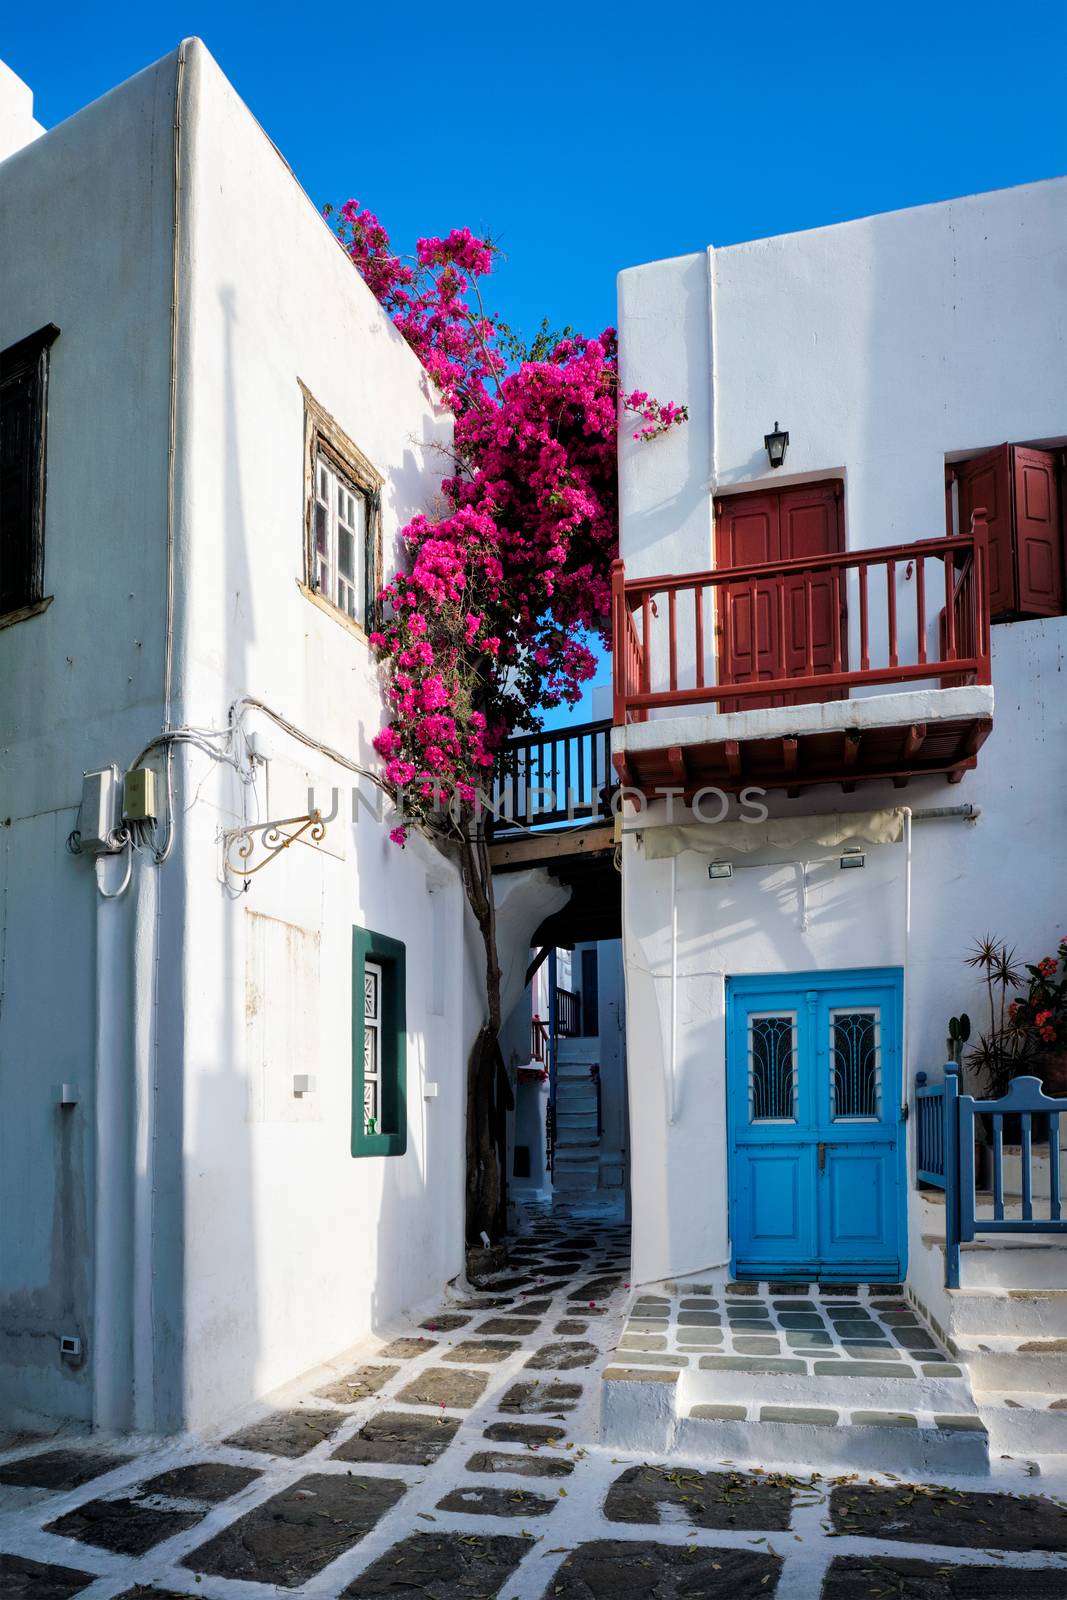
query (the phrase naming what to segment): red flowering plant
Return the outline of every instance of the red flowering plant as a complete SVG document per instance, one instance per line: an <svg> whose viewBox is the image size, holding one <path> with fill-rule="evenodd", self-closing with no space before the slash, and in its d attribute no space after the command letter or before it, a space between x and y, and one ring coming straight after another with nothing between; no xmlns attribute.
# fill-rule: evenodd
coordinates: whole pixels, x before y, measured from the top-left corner
<svg viewBox="0 0 1067 1600"><path fill-rule="evenodd" d="M687 408L640 392L620 395L616 332L585 339L569 328L554 336L545 323L529 346L483 306L482 282L492 271L497 246L465 229L419 241L414 259L400 258L377 216L351 200L330 216L339 240L376 297L419 357L454 416L454 458L442 486L443 515L417 515L401 532L408 561L379 595L381 621L370 637L384 668L387 722L374 741L402 817L391 836L402 846L412 824L449 836L461 853L467 894L482 932L487 962L487 1020L472 1054L468 1087L468 1234L472 1239L499 1226L500 1185L491 1115L501 1019L493 894L481 805L499 747L511 732L538 729L544 709L577 702L596 665L593 643L610 644L610 567L618 548L617 445L621 417L633 413L637 439L655 440L687 420Z"/></svg>
<svg viewBox="0 0 1067 1600"><path fill-rule="evenodd" d="M1045 1069L1052 1067L1051 1056L1067 1049L1067 937L1060 940L1056 954L1043 957L1039 962L1018 964L1015 950L989 936L979 941L966 961L983 972L988 994L990 1019L988 1028L968 1056L968 1062L980 1074L985 1091L995 1099L1004 1095L1012 1079L1025 1073L1051 1079L1059 1075Z"/></svg>

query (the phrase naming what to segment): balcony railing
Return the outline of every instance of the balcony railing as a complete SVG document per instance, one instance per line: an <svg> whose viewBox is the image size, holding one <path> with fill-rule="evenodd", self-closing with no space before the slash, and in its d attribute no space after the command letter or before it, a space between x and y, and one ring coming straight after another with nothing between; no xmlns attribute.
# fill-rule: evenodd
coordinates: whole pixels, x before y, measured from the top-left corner
<svg viewBox="0 0 1067 1600"><path fill-rule="evenodd" d="M511 738L499 751L494 776L494 831L498 836L509 827L525 828L570 822L612 820L611 797L616 787L610 759L610 719Z"/></svg>
<svg viewBox="0 0 1067 1600"><path fill-rule="evenodd" d="M549 1022L535 1015L532 1019L531 1044L531 1060L547 1064L549 1060L550 1050L550 1027Z"/></svg>
<svg viewBox="0 0 1067 1600"><path fill-rule="evenodd" d="M557 986L555 993L557 1034L561 1037L577 1037L581 1035L580 994Z"/></svg>
<svg viewBox="0 0 1067 1600"><path fill-rule="evenodd" d="M614 723L647 721L651 709L705 706L722 710L843 698L859 691L932 682L939 687L990 682L986 517L979 510L968 533L920 540L906 545L822 555L673 576L626 579L622 560L613 568Z"/></svg>

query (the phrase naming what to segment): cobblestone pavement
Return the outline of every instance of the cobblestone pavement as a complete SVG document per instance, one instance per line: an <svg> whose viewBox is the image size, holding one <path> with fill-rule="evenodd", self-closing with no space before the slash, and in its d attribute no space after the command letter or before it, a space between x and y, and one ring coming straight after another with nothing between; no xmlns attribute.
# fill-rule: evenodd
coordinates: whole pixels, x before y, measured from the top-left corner
<svg viewBox="0 0 1067 1600"><path fill-rule="evenodd" d="M629 1295L626 1229L576 1209L533 1216L505 1274L484 1292L458 1293L414 1327L369 1344L356 1361L250 1415L239 1429L168 1442L68 1439L10 1445L0 1453L0 1597L24 1600L174 1600L260 1600L271 1595L449 1600L609 1600L689 1600L777 1595L783 1600L1001 1600L1066 1600L1067 1510L1046 1492L1014 1496L954 1484L939 1488L856 1475L830 1482L805 1474L622 1456L595 1445L601 1371L619 1339Z"/></svg>

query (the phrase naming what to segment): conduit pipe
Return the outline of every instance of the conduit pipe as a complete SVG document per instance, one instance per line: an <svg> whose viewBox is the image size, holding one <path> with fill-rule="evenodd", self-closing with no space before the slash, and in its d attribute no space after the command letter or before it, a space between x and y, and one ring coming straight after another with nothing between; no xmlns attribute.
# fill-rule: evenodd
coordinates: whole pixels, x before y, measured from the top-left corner
<svg viewBox="0 0 1067 1600"><path fill-rule="evenodd" d="M671 857L671 955L670 978L669 1051L668 1100L668 1123L673 1126L676 1120L677 1100L676 1074L677 1070L677 974L678 952L677 911L677 855Z"/></svg>

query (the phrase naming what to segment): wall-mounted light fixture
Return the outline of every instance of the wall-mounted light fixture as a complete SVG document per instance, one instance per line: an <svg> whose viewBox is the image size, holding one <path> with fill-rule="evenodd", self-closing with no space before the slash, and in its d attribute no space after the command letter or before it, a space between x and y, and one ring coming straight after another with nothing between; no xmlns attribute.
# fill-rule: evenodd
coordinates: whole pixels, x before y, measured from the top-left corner
<svg viewBox="0 0 1067 1600"><path fill-rule="evenodd" d="M733 875L733 863L726 860L717 860L709 863L708 874L710 879L730 879Z"/></svg>
<svg viewBox="0 0 1067 1600"><path fill-rule="evenodd" d="M764 436L764 442L771 468L779 468L783 464L789 442L789 432L781 430L776 419L773 431Z"/></svg>
<svg viewBox="0 0 1067 1600"><path fill-rule="evenodd" d="M865 867L865 852L857 847L853 847L845 850L840 858L840 869L842 870Z"/></svg>

